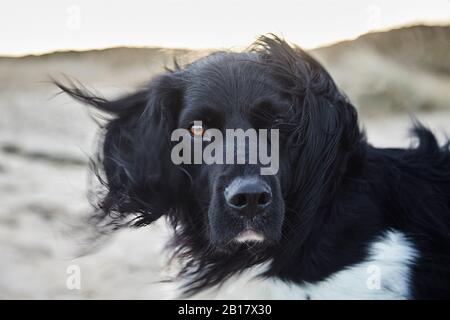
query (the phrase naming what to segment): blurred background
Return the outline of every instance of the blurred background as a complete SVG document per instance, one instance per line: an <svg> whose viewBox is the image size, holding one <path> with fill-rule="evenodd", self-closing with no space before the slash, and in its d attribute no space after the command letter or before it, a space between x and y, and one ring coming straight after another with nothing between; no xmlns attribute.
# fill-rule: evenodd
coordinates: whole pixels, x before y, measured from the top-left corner
<svg viewBox="0 0 450 320"><path fill-rule="evenodd" d="M173 273L165 267L164 241L170 234L163 221L143 229L122 231L108 238L93 238L89 226L82 221L91 211L87 198L88 159L95 149L97 126L85 108L58 93L49 78L64 79L64 75L75 78L105 97L112 97L131 91L171 64L175 56L183 64L217 49L239 50L248 46L258 35L273 32L310 51L328 70L359 110L361 124L367 131L370 142L377 146L408 146L415 142L409 138L410 116L415 116L434 131L442 142L450 131L450 2L445 0L415 1L311 1L286 0L270 1L214 1L208 0L102 1L75 0L50 1L2 0L0 14L0 298L6 299L167 298L172 297L172 285L157 282ZM73 275L79 275L79 281L74 281Z"/></svg>

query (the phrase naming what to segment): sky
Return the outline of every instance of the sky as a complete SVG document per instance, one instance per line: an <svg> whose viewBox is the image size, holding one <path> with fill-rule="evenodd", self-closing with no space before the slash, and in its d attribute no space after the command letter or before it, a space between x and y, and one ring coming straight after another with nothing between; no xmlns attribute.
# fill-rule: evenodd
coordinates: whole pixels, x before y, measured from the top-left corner
<svg viewBox="0 0 450 320"><path fill-rule="evenodd" d="M35 54L60 50L81 50L119 46L154 46L196 48L234 48L247 47L259 34L275 33L305 48L311 48L353 38L372 30L384 30L394 27L421 23L430 24L450 24L450 0L271 0L128 0L124 1L110 0L2 0L0 15L0 55L16 56L28 54Z"/></svg>

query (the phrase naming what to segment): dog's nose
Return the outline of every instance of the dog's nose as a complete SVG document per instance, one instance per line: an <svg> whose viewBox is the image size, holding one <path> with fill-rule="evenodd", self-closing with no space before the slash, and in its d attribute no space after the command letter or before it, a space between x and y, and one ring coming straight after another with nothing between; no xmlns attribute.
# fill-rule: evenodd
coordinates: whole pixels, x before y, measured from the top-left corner
<svg viewBox="0 0 450 320"><path fill-rule="evenodd" d="M227 205L232 208L237 210L241 215L255 215L263 212L263 209L267 207L272 201L272 196L270 188L265 181L258 178L250 177L252 178L236 178L225 190L224 194Z"/></svg>

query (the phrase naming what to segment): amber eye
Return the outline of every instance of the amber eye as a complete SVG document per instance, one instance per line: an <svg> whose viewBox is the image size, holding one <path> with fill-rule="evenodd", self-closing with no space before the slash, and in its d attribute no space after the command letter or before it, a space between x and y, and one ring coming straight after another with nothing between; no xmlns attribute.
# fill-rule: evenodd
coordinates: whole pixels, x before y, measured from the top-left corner
<svg viewBox="0 0 450 320"><path fill-rule="evenodd" d="M189 130L192 136L198 138L202 138L205 132L205 129L203 125L199 122L195 121L189 128Z"/></svg>

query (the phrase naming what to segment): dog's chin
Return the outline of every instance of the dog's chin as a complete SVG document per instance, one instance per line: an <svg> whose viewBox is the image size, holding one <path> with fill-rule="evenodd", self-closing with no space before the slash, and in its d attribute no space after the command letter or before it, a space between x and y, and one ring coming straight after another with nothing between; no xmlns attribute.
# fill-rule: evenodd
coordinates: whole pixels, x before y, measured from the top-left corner
<svg viewBox="0 0 450 320"><path fill-rule="evenodd" d="M215 245L216 249L221 252L230 254L242 250L251 250L252 252L263 251L272 245L277 241L268 236L264 232L251 229L245 229L241 231L236 233L232 236L225 237L220 241L216 242Z"/></svg>
<svg viewBox="0 0 450 320"><path fill-rule="evenodd" d="M256 231L251 229L247 229L243 231L242 231L236 235L233 239L234 242L241 243L264 243L266 239L266 236L261 232Z"/></svg>

